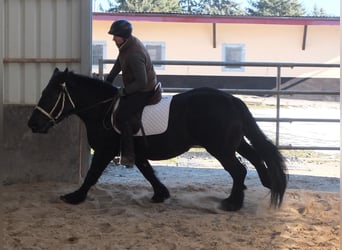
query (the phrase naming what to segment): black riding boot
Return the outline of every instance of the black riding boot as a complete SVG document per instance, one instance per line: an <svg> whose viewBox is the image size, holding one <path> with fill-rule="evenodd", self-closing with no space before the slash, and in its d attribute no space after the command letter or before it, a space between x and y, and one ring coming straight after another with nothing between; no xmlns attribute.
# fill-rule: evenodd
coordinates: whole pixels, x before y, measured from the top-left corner
<svg viewBox="0 0 342 250"><path fill-rule="evenodd" d="M127 167L133 167L135 163L134 141L132 130L133 129L129 126L125 126L125 128L120 132L122 132L121 139L121 158L120 163L121 165L125 165Z"/></svg>

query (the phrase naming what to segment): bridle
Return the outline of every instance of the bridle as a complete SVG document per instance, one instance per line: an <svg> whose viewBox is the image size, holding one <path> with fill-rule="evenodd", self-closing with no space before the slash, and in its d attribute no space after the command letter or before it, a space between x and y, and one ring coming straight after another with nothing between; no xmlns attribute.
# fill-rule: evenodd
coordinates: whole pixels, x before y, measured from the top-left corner
<svg viewBox="0 0 342 250"><path fill-rule="evenodd" d="M36 109L42 113L44 115L50 119L48 120L54 124L56 124L60 118L63 112L65 105L66 99L68 99L74 110L76 107L74 103L66 86L66 84L65 82L61 84L62 89L58 96L58 97L55 104L51 110L52 111L48 112L43 108L38 105L34 108ZM61 107L56 116L53 116L53 114L56 110L57 107L60 102L61 102L60 108Z"/></svg>
<svg viewBox="0 0 342 250"><path fill-rule="evenodd" d="M52 122L54 126L60 120L63 113L65 107L66 101L67 100L69 101L73 109L73 113L80 113L91 109L97 106L105 103L112 102L114 103L116 99L118 96L116 95L113 97L104 100L89 106L85 107L86 108L77 109L75 104L66 85L66 82L65 82L61 84L62 88L54 105L50 112L47 111L43 108L38 105L34 108L36 109L49 119L49 122ZM60 110L58 111L56 116L52 115L55 113L58 106L60 106ZM61 103L60 105L58 104Z"/></svg>

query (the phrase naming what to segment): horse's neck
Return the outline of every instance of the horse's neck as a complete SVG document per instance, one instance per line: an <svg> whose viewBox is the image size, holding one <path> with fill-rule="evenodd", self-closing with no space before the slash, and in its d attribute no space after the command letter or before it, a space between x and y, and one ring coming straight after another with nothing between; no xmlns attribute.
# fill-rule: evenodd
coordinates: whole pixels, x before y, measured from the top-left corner
<svg viewBox="0 0 342 250"><path fill-rule="evenodd" d="M115 88L99 80L84 76L75 74L71 76L70 88L72 92L72 96L75 97L76 106L83 108L91 106L110 98L115 96Z"/></svg>
<svg viewBox="0 0 342 250"><path fill-rule="evenodd" d="M98 80L82 76L74 75L70 83L70 95L75 105L76 110L76 114L85 122L89 120L97 120L102 118L106 113L110 107L111 102L109 101L115 96L115 89L108 85Z"/></svg>

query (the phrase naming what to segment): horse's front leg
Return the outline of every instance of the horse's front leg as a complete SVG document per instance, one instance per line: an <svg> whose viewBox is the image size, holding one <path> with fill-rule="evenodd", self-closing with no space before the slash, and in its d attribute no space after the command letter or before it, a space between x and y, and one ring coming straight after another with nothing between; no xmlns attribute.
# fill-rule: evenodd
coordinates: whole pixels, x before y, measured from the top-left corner
<svg viewBox="0 0 342 250"><path fill-rule="evenodd" d="M145 178L149 181L153 188L154 194L152 198L151 197L152 202L158 203L162 202L170 197L170 194L168 190L165 185L161 183L159 179L156 176L152 167L146 159L137 159L136 161L136 165Z"/></svg>
<svg viewBox="0 0 342 250"><path fill-rule="evenodd" d="M64 195L59 198L65 202L71 204L76 204L74 205L81 203L86 199L88 191L89 191L92 186L96 184L96 183L111 160L112 158L112 154L108 152L103 152L95 151L94 154L91 164L90 168L87 173L86 177L83 183L79 189L71 193Z"/></svg>

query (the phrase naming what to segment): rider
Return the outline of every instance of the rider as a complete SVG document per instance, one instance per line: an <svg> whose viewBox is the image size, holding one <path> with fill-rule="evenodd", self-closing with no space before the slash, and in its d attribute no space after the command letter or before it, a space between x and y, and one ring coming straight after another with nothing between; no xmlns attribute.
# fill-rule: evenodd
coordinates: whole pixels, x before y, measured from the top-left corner
<svg viewBox="0 0 342 250"><path fill-rule="evenodd" d="M122 72L123 87L119 88L120 102L116 121L122 135L121 138L121 164L130 167L134 165L135 161L135 157L133 135L136 132L133 126L137 124L137 117L140 117L143 109L148 103L155 93L155 89L157 86L157 79L152 62L147 50L139 39L132 35L132 24L126 20L118 20L113 22L108 33L113 36L113 40L118 48L119 52L117 59L114 65L106 79L108 82L112 83L121 70Z"/></svg>

